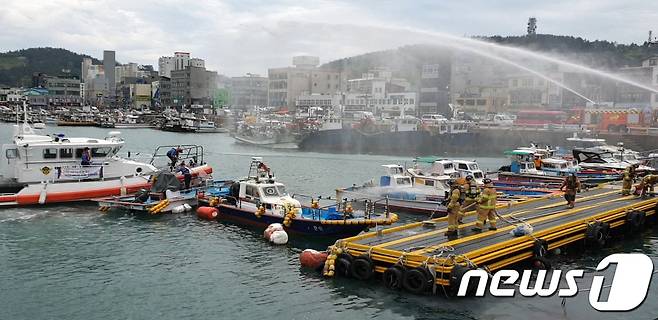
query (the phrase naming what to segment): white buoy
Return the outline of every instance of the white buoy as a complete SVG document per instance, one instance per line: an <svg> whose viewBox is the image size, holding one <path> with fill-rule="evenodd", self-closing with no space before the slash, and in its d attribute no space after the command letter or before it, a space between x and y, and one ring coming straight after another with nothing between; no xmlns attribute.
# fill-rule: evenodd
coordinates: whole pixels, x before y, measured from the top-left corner
<svg viewBox="0 0 658 320"><path fill-rule="evenodd" d="M192 206L187 203L186 203L184 204L183 204L185 211L188 212L192 210Z"/></svg>
<svg viewBox="0 0 658 320"><path fill-rule="evenodd" d="M177 206L172 209L172 213L176 214L185 212L185 207L184 205L181 205Z"/></svg>
<svg viewBox="0 0 658 320"><path fill-rule="evenodd" d="M266 229L263 234L265 239L270 240L272 233L276 231L284 231L283 225L279 223L271 223Z"/></svg>
<svg viewBox="0 0 658 320"><path fill-rule="evenodd" d="M288 236L286 232L282 230L277 230L272 233L270 238L270 242L271 242L278 245L282 245L287 243L288 241Z"/></svg>

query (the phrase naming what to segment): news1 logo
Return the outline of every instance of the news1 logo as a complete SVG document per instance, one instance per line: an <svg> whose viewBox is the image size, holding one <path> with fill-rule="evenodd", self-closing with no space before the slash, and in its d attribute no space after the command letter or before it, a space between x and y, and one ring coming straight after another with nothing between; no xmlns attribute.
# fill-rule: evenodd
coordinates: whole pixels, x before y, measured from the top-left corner
<svg viewBox="0 0 658 320"><path fill-rule="evenodd" d="M616 266L607 300L601 302L601 295L604 285L605 276L597 275L593 277L589 293L589 302L592 307L600 311L629 311L639 306L646 298L653 273L654 267L652 260L647 255L636 253L629 254L613 254L606 257L598 265L595 271L602 271L615 263ZM483 269L469 270L461 280L457 296L466 296L469 289L469 285L472 278L478 280L475 296L484 296L486 287L489 282L489 291L493 297L513 297L517 290L513 288L500 288L500 284L513 285L521 278L518 288L519 292L522 296L529 297L539 296L544 297L551 296L557 292L559 297L574 297L580 290L575 279L584 277L584 270L568 270L564 275L567 287L558 289L563 272L559 270L554 270L546 288L545 283L547 270L538 270L534 286L531 287L530 282L532 274L532 270L524 270L521 276L517 270L501 270L493 274L490 283L488 273Z"/></svg>

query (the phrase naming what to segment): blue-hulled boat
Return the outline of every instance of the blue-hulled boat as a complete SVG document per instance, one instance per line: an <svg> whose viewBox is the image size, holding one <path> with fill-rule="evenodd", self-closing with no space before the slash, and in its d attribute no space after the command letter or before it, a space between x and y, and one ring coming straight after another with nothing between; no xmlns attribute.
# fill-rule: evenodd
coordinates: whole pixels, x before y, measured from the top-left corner
<svg viewBox="0 0 658 320"><path fill-rule="evenodd" d="M243 224L264 228L273 223L280 223L288 233L310 236L320 236L336 238L348 237L356 235L370 227L378 225L388 225L398 221L398 216L386 210L382 213L374 213L375 205L371 202L366 202L364 209L355 209L351 202L343 202L320 208L318 201L312 201L311 206L302 206L300 202L286 192L285 185L277 181L260 157L253 157L248 177L232 184L227 195L221 196L211 196L207 198L209 205L218 208L217 219L231 221Z"/></svg>

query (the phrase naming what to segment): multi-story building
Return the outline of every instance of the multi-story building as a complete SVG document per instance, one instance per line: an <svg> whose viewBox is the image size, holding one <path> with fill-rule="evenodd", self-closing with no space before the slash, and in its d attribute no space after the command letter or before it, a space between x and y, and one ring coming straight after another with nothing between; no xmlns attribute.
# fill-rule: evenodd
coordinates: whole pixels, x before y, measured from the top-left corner
<svg viewBox="0 0 658 320"><path fill-rule="evenodd" d="M8 87L2 87L0 90L0 105L16 105L21 103L23 96L22 89L18 88Z"/></svg>
<svg viewBox="0 0 658 320"><path fill-rule="evenodd" d="M175 69L174 57L168 56L164 56L159 58L158 63L159 69L158 67L158 72L160 76L163 76L168 78L171 76L171 72Z"/></svg>
<svg viewBox="0 0 658 320"><path fill-rule="evenodd" d="M294 109L296 99L303 94L332 94L338 92L344 91L345 81L340 72L318 68L319 61L319 57L309 56L297 56L292 58L294 67L274 68L268 69L269 88L268 95L268 106L286 109Z"/></svg>
<svg viewBox="0 0 658 320"><path fill-rule="evenodd" d="M511 73L518 73L518 71L499 63L494 63L490 60L476 55L465 53L453 54L449 86L450 98L450 102L460 109L472 112L496 112L503 111L507 108L508 98L508 75Z"/></svg>
<svg viewBox="0 0 658 320"><path fill-rule="evenodd" d="M616 99L615 105L621 107L648 108L654 109L658 108L658 94L639 87L624 83L618 82L617 86ZM619 69L620 76L647 86L658 89L658 56L651 56L642 61L641 66L633 67L627 67Z"/></svg>
<svg viewBox="0 0 658 320"><path fill-rule="evenodd" d="M385 92L381 95L374 96L362 93L346 93L344 99L344 103L343 114L348 117L356 112L370 112L377 116L388 117L397 117L410 115L412 116L417 114L418 92L407 91L405 92Z"/></svg>
<svg viewBox="0 0 658 320"><path fill-rule="evenodd" d="M243 108L247 108L255 106L267 106L268 90L268 78L259 76L260 75L248 73L246 76L234 77L230 78L230 84L229 88L230 96L230 104L235 107Z"/></svg>
<svg viewBox="0 0 658 320"><path fill-rule="evenodd" d="M175 52L173 56L164 56L159 58L158 63L159 68L158 73L161 76L171 78L171 72L177 70L183 70L189 66L200 68L205 68L205 60L198 58L191 58L190 53L186 52Z"/></svg>
<svg viewBox="0 0 658 320"><path fill-rule="evenodd" d="M296 100L296 109L305 108L321 108L326 111L335 109L343 104L343 94L339 93L333 94L303 94L299 96ZM333 111L339 111L338 109Z"/></svg>
<svg viewBox="0 0 658 320"><path fill-rule="evenodd" d="M158 88L156 96L156 100L160 107L165 107L173 105L172 96L172 91L171 78L163 76L160 76L158 83Z"/></svg>
<svg viewBox="0 0 658 320"><path fill-rule="evenodd" d="M116 66L115 51L105 50L103 53L103 67L105 78L105 91L103 95L105 101L108 105L112 106L116 104L116 87L115 68Z"/></svg>
<svg viewBox="0 0 658 320"><path fill-rule="evenodd" d="M182 70L175 70L171 72L171 97L173 106L177 106L197 104L206 105L212 104L212 99L217 87L217 72L213 71L209 71L204 68L189 66Z"/></svg>
<svg viewBox="0 0 658 320"><path fill-rule="evenodd" d="M449 59L445 59L438 63L426 64L422 65L420 74L419 87L418 116L425 114L439 114L450 115L450 110L449 106L450 100L450 93L449 89L450 83L451 69Z"/></svg>

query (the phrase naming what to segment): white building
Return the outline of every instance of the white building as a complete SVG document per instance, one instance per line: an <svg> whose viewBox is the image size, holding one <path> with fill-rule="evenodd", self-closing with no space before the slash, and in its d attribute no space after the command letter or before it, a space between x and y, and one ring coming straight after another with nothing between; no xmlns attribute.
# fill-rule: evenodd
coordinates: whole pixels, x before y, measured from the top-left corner
<svg viewBox="0 0 658 320"><path fill-rule="evenodd" d="M174 57L173 57L164 56L159 58L158 63L158 68L159 66L158 72L160 76L169 77L167 78L171 77L171 71L175 69Z"/></svg>
<svg viewBox="0 0 658 320"><path fill-rule="evenodd" d="M158 72L160 76L171 77L171 71L178 70L183 70L189 66L201 68L205 68L205 60L198 58L191 58L190 53L186 52L175 52L173 57L171 56L164 56L159 58L158 63Z"/></svg>
<svg viewBox="0 0 658 320"><path fill-rule="evenodd" d="M382 96L373 97L366 94L356 93L349 93L345 95L344 104L344 112L347 114L360 111L366 111L384 117L395 117L409 115L415 115L418 101L416 92L396 92L394 93L386 93Z"/></svg>

